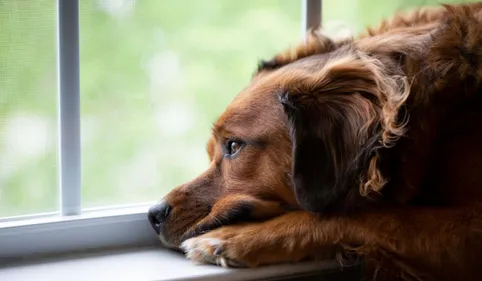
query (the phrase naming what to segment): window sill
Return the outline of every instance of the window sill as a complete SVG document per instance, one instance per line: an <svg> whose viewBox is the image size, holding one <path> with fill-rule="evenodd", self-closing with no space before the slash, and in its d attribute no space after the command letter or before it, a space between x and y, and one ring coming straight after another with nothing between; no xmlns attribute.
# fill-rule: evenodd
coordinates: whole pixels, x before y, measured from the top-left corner
<svg viewBox="0 0 482 281"><path fill-rule="evenodd" d="M151 246L159 243L154 232L148 222L146 212L149 205L141 205L133 207L116 208L101 210L85 211L82 215L74 216L57 216L36 217L23 219L0 221L0 264L10 263L20 261L25 257L62 254L88 250L95 250L111 248L118 248L128 246Z"/></svg>
<svg viewBox="0 0 482 281"><path fill-rule="evenodd" d="M352 280L357 271L351 269L347 269L341 272L334 260L262 267L254 269L227 269L210 265L200 265L194 264L186 259L180 254L157 247L135 248L77 254L52 258L43 258L11 264L0 268L0 280L45 280L54 281L67 279L71 281L80 280L185 280L265 280L269 279L296 280L343 280Z"/></svg>

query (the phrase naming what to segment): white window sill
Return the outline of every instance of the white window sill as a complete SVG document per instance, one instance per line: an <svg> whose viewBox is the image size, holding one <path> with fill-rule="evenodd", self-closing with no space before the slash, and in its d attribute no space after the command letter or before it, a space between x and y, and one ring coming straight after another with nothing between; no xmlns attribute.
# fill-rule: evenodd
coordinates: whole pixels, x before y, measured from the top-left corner
<svg viewBox="0 0 482 281"><path fill-rule="evenodd" d="M87 280L91 281L100 280L189 280L193 281L204 280L313 280L359 280L353 277L359 277L356 268L340 270L335 261L331 260L264 267L253 269L227 269L210 265L195 265L181 254L162 248L147 219L146 206L86 211L82 215L65 217L57 216L37 216L24 219L0 219L0 281L30 280L63 281Z"/></svg>
<svg viewBox="0 0 482 281"><path fill-rule="evenodd" d="M336 262L331 260L316 262L309 262L296 264L262 267L255 269L227 269L210 265L197 265L187 260L180 254L158 247L146 247L123 250L94 252L52 258L47 258L31 261L25 261L0 267L0 280L10 281L41 280L55 281L60 280L67 280L71 281L82 280L157 280L161 281L170 280L261 280L291 277L297 277L301 280L310 280L305 276L317 276L316 280L333 280L325 274L337 270ZM336 280L340 280L342 276L338 275Z"/></svg>

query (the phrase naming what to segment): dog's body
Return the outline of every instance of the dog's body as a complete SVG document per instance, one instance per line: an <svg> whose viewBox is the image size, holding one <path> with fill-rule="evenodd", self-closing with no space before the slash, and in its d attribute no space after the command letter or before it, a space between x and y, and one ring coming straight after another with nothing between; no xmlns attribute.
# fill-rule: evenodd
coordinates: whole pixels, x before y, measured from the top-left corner
<svg viewBox="0 0 482 281"><path fill-rule="evenodd" d="M208 147L211 163L205 173L169 193L162 205L150 212L152 222L165 245L175 248L181 246L192 260L235 266L253 266L323 258L335 251L355 253L364 258L369 274L382 280L396 279L451 280L482 280L482 271L477 267L482 260L482 80L482 3L425 9L407 15L397 16L356 39L334 42L314 32L298 47L261 64L251 83L233 102L216 123Z"/></svg>

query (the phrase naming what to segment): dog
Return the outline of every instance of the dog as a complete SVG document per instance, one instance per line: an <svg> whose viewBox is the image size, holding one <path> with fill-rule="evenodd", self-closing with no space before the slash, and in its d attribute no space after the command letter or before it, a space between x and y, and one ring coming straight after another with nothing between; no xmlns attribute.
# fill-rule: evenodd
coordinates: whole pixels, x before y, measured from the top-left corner
<svg viewBox="0 0 482 281"><path fill-rule="evenodd" d="M252 267L320 259L336 255L340 260L353 255L362 258L367 277L382 280L482 280L482 270L478 269L482 254L482 70L482 3L421 8L409 13L399 13L355 38L333 41L314 29L301 44L261 63L249 84L237 96L215 123L207 147L210 163L206 171L194 179L174 189L148 211L149 220L164 246L182 251L193 261L232 267Z"/></svg>

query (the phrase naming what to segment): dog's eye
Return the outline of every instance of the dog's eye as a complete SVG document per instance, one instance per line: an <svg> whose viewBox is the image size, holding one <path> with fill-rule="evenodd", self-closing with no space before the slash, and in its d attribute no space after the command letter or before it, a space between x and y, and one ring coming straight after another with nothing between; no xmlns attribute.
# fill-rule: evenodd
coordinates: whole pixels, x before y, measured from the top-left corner
<svg viewBox="0 0 482 281"><path fill-rule="evenodd" d="M242 143L238 141L228 141L226 144L226 154L230 156L232 156L236 154L241 148L242 147Z"/></svg>

